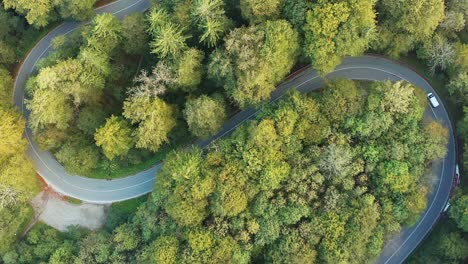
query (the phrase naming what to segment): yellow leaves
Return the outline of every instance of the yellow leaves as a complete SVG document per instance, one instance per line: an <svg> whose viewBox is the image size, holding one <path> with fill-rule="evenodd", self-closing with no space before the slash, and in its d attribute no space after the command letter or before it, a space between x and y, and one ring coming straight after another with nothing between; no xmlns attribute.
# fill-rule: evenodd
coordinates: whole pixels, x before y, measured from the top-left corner
<svg viewBox="0 0 468 264"><path fill-rule="evenodd" d="M208 177L196 182L191 189L191 193L193 198L197 200L201 200L206 198L213 192L215 187L215 183L213 179L209 177Z"/></svg>
<svg viewBox="0 0 468 264"><path fill-rule="evenodd" d="M420 214L427 206L427 199L428 189L426 186L422 186L418 185L419 186L415 187L413 191L408 194L405 205L408 211L415 214Z"/></svg>
<svg viewBox="0 0 468 264"><path fill-rule="evenodd" d="M251 21L251 23L260 22L269 19L276 18L280 13L282 2L281 0L241 0L240 3L241 12L243 17Z"/></svg>
<svg viewBox="0 0 468 264"><path fill-rule="evenodd" d="M132 131L127 122L124 120L115 116L111 116L111 117L107 119L106 124L102 127L96 130L95 136L96 145L102 148L107 158L111 160L116 157L120 157L125 156L133 145L134 141L132 137Z"/></svg>
<svg viewBox="0 0 468 264"><path fill-rule="evenodd" d="M250 234L255 234L260 230L260 226L257 220L255 219L251 219L247 221L247 229Z"/></svg>
<svg viewBox="0 0 468 264"><path fill-rule="evenodd" d="M138 97L134 96L124 102L124 110L123 114L125 118L130 119L133 124L139 123L136 133L137 140L135 145L139 148L145 148L153 152L157 151L161 146L164 143L168 141L167 134L176 126L175 113L175 109L170 105L158 98Z"/></svg>
<svg viewBox="0 0 468 264"><path fill-rule="evenodd" d="M410 106L414 98L414 89L413 85L405 83L401 81L393 83L389 81L384 81L386 82L381 83L384 95L380 102L383 111L387 111L393 114L407 114L410 110Z"/></svg>
<svg viewBox="0 0 468 264"><path fill-rule="evenodd" d="M308 11L308 28L312 30L317 34L320 34L331 40L335 37L338 31L338 27L349 18L350 14L350 9L346 2L340 2L336 3L327 3L322 6L316 6L310 11Z"/></svg>
<svg viewBox="0 0 468 264"><path fill-rule="evenodd" d="M246 209L247 205L247 197L244 191L237 187L233 186L228 186L224 187L219 187L216 193L219 197L217 205L218 205L219 214L223 216L233 216L237 215Z"/></svg>
<svg viewBox="0 0 468 264"><path fill-rule="evenodd" d="M16 111L12 109L6 109L4 110L0 108L0 160L5 157L18 153L25 151L26 147L26 142L23 138L23 134L25 127L25 122L22 118L20 114Z"/></svg>
<svg viewBox="0 0 468 264"><path fill-rule="evenodd" d="M188 90L192 89L198 85L199 85L202 79L203 68L202 65L202 61L204 57L204 53L202 51L192 48L184 52L180 60L178 68L178 76L177 80L179 85L186 88Z"/></svg>
<svg viewBox="0 0 468 264"><path fill-rule="evenodd" d="M162 236L157 239L153 244L153 253L151 259L154 263L163 264L175 264L177 260L177 256L179 249L179 243L176 237L170 236Z"/></svg>
<svg viewBox="0 0 468 264"><path fill-rule="evenodd" d="M410 188L414 181L413 176L409 173L408 168L408 164L403 162L391 161L385 165L385 170L382 175L384 183L394 192L400 193L404 193L408 192Z"/></svg>
<svg viewBox="0 0 468 264"><path fill-rule="evenodd" d="M24 202L31 198L37 193L38 189L36 178L36 174L32 165L23 153L19 152L19 153L6 159L0 160L0 184L5 187L13 188L20 198L21 201Z"/></svg>
<svg viewBox="0 0 468 264"><path fill-rule="evenodd" d="M448 129L444 125L437 121L432 121L426 124L424 128L424 132L426 137L426 145L425 147L428 154L427 159L431 161L443 158L447 152L448 136Z"/></svg>
<svg viewBox="0 0 468 264"><path fill-rule="evenodd" d="M191 248L196 251L201 251L212 248L213 243L213 238L209 231L205 231L200 229L196 230L194 230L188 233L188 241Z"/></svg>
<svg viewBox="0 0 468 264"><path fill-rule="evenodd" d="M366 5L361 5L354 3L357 1L344 1L329 3L333 1L320 1L320 3L314 4L311 9L307 13L307 22L304 28L306 41L305 50L311 59L314 67L319 73L323 75L333 70L341 61L341 57L348 55L355 56L364 52L373 36L375 25L374 17L368 15L374 13L373 8L373 1L369 1Z"/></svg>
<svg viewBox="0 0 468 264"><path fill-rule="evenodd" d="M253 139L253 144L260 147L260 148L271 149L278 149L281 143L275 129L275 122L271 119L264 119L257 125Z"/></svg>

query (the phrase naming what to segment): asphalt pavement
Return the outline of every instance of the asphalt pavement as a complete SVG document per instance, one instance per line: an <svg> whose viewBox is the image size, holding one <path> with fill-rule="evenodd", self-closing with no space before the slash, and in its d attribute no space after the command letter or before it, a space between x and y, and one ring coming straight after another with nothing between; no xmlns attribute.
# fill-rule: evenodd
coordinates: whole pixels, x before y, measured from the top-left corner
<svg viewBox="0 0 468 264"><path fill-rule="evenodd" d="M358 80L404 80L435 94L441 105L437 108L431 110L431 115L448 127L450 136L447 155L441 162L441 166L434 166L433 172L437 177L428 199L428 206L418 223L411 228L404 229L398 236L387 243L376 263L402 263L423 239L435 223L444 207L449 195L455 168L455 146L453 130L446 110L442 102L428 82L414 71L403 65L380 57L364 56L360 57L347 58L332 72L325 79L340 78L348 78ZM29 143L28 154L35 165L37 171L51 187L62 194L92 203L109 203L131 199L143 195L152 191L156 174L163 164L158 164L147 170L134 175L123 178L111 180L99 180L68 174L50 153L42 151L33 140L31 131L26 128L25 135ZM54 29L36 44L20 67L15 83L14 98L15 104L22 112L26 120L29 114L24 104L24 90L26 82L35 69L35 65L39 59L46 57L51 50L51 40L56 36L68 34L84 23L66 22ZM277 89L272 93L271 101L275 101L287 94L288 90L295 88L304 93L312 91L321 87L324 81L313 69L308 68L279 85ZM121 18L133 12L142 12L149 8L149 0L120 0L97 9L97 13L110 12ZM228 134L247 120L255 116L257 109L249 108L235 115L223 126L219 133L207 140L196 144L202 148Z"/></svg>

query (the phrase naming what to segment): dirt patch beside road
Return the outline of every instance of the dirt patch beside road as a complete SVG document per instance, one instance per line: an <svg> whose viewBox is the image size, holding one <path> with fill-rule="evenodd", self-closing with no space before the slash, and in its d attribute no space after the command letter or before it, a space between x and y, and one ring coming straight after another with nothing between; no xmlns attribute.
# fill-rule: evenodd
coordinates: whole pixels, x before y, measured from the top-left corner
<svg viewBox="0 0 468 264"><path fill-rule="evenodd" d="M78 205L67 202L62 196L52 192L45 191L38 194L31 202L32 205L35 211L35 219L43 222L61 231L66 231L68 226L77 225L93 230L95 230L103 226L106 220L108 209L110 205L94 204L84 202Z"/></svg>

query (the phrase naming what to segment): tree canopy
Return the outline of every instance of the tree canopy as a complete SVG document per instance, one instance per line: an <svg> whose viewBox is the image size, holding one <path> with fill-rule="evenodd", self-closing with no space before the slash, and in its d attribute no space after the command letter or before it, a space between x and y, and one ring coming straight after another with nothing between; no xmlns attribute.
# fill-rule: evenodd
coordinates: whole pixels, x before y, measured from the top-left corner
<svg viewBox="0 0 468 264"><path fill-rule="evenodd" d="M305 43L304 49L307 56L311 58L313 67L323 74L330 72L341 62L341 58L345 56L357 56L363 54L375 36L375 14L373 10L375 1L371 0L363 1L322 1L313 5L307 13L306 24L304 25Z"/></svg>
<svg viewBox="0 0 468 264"><path fill-rule="evenodd" d="M135 132L136 138L136 146L139 148L144 148L154 152L159 149L162 144L168 141L168 133L176 126L175 112L172 106L158 98L154 98L134 96L129 98L124 104L124 109L123 116L128 119L134 124L138 124L138 127Z"/></svg>
<svg viewBox="0 0 468 264"><path fill-rule="evenodd" d="M111 117L107 119L105 125L102 127L97 129L94 136L96 141L96 145L102 147L105 156L111 160L117 157L121 157L126 155L133 145L132 130L126 121L115 116L111 116Z"/></svg>
<svg viewBox="0 0 468 264"><path fill-rule="evenodd" d="M215 98L211 98L207 96L201 96L201 97L188 101L183 112L185 118L189 127L189 130L195 135L201 137L207 137L213 135L218 132L221 127L224 123L226 119L226 113L224 103L219 99Z"/></svg>
<svg viewBox="0 0 468 264"><path fill-rule="evenodd" d="M47 26L51 22L57 20L58 16L65 18L71 18L81 20L89 19L94 13L94 5L97 0L85 0L81 1L65 0L60 0L58 1L52 0L30 1L24 0L7 0L2 2L6 9L13 8L17 13L24 14L29 24L31 24L38 28Z"/></svg>
<svg viewBox="0 0 468 264"><path fill-rule="evenodd" d="M376 8L378 16L378 25L379 37L375 42L375 47L391 57L395 58L405 54L420 42L426 41L433 33L438 25L444 18L444 0L411 0L409 1L378 1Z"/></svg>
<svg viewBox="0 0 468 264"><path fill-rule="evenodd" d="M243 108L249 105L256 104L267 99L276 86L286 75L290 70L294 64L298 51L298 39L297 32L291 27L289 23L283 20L278 20L274 21L268 21L263 24L259 25L234 29L226 38L224 50L220 50L212 54L208 72L213 80L224 84L224 87L229 96Z"/></svg>

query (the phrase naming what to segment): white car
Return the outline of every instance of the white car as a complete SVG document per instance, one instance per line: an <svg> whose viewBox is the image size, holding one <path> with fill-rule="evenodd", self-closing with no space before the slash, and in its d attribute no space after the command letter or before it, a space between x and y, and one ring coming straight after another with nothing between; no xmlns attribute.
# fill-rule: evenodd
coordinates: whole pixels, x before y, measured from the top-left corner
<svg viewBox="0 0 468 264"><path fill-rule="evenodd" d="M439 106L439 103L435 96L432 93L428 93L427 97L430 102L430 104L431 104L433 108L435 108Z"/></svg>
<svg viewBox="0 0 468 264"><path fill-rule="evenodd" d="M447 202L443 210L443 212L446 212L449 208L451 206L450 202Z"/></svg>

